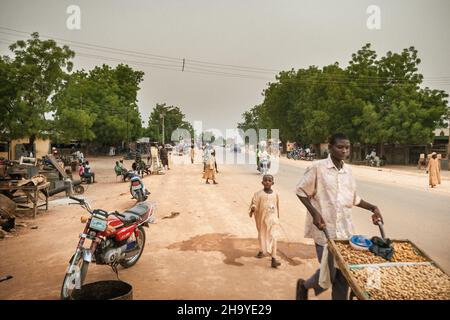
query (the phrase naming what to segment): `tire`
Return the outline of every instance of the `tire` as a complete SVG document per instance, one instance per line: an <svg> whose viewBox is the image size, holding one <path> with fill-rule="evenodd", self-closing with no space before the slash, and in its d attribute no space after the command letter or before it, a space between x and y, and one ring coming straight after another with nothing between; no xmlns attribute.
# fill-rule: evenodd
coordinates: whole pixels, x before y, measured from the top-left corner
<svg viewBox="0 0 450 320"><path fill-rule="evenodd" d="M141 188L140 190L137 190L136 193L136 197L138 202L142 202L145 201L145 197L143 192Z"/></svg>
<svg viewBox="0 0 450 320"><path fill-rule="evenodd" d="M77 194L83 194L85 190L83 186L81 185L76 186L74 188L74 192Z"/></svg>
<svg viewBox="0 0 450 320"><path fill-rule="evenodd" d="M139 235L140 235L138 239L136 239L140 248L136 255L130 258L122 260L120 263L121 267L127 268L131 267L137 263L137 262L140 258L143 252L145 246L146 236L145 231L141 225L138 229L139 231Z"/></svg>
<svg viewBox="0 0 450 320"><path fill-rule="evenodd" d="M61 300L69 300L72 292L72 290L66 287L70 284L75 285L75 279L70 279L74 272L71 275L67 274L65 275L61 289L61 291L60 296ZM84 282L86 277L89 265L89 262L84 261L81 254L78 260L75 264L76 265L80 268L80 280L82 286ZM74 255L70 260L70 264L74 258Z"/></svg>

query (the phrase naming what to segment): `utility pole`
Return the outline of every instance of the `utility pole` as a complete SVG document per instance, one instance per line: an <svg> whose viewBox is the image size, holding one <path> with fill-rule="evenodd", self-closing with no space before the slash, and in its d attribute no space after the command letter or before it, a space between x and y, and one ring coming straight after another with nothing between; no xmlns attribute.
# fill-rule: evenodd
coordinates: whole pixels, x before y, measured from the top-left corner
<svg viewBox="0 0 450 320"><path fill-rule="evenodd" d="M447 154L447 170L450 170L450 107L448 108L447 117L447 126L449 131L448 134Z"/></svg>
<svg viewBox="0 0 450 320"><path fill-rule="evenodd" d="M128 104L126 108L127 112L126 110L127 122L127 130L126 128L127 132L126 134L127 136L126 135L127 147L127 151L129 151L129 124L128 109Z"/></svg>

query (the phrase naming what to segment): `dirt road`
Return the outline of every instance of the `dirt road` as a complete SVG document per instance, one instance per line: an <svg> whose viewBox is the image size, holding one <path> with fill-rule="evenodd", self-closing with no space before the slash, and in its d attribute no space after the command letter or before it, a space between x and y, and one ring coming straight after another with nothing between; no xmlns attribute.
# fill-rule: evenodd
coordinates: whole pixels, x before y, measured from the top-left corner
<svg viewBox="0 0 450 320"><path fill-rule="evenodd" d="M157 220L147 231L146 247L140 261L130 269L120 269L119 274L121 279L133 285L134 299L294 299L296 278L309 276L318 266L312 241L303 237L305 211L293 192L296 183L310 163L280 159L280 170L275 177L274 189L280 194L282 235L278 248L282 264L279 269L270 269L270 258L260 259L253 258L258 250L254 221L248 217L248 207L252 194L261 188L261 177L251 165L219 165L218 185L206 185L201 178L202 164L199 154L194 165L187 158L185 163L173 164L165 175L146 176L143 181L151 191L150 199L157 204ZM13 279L0 283L0 299L58 299L60 287L68 261L72 254L83 226L78 219L84 212L77 206L69 206L64 199L54 200L49 211L40 214L36 220L26 222L39 226L36 230L25 228L19 229L19 236L0 241L0 275L12 274ZM388 236L411 238L428 253L446 268L450 267L448 252L448 203L450 181L445 179L438 190L427 190L425 176L382 171L353 167L362 196L383 208ZM112 168L117 158L104 158L89 159L96 173L97 183L89 186L85 194L93 206L107 210L123 210L134 205L128 192L128 183L117 182ZM366 234L376 234L376 229L370 222L370 215L360 209L355 209L354 219L357 230ZM114 279L115 275L109 267L90 265L87 281ZM325 293L315 299L330 299L329 291ZM445 245L439 245L434 239L443 239ZM125 161L127 166L131 168L131 161Z"/></svg>
<svg viewBox="0 0 450 320"><path fill-rule="evenodd" d="M219 166L218 185L206 185L201 178L202 164L198 160L196 164L176 165L164 175L146 176L143 180L152 193L150 198L157 203L157 220L147 231L146 247L140 261L131 269L120 269L119 274L121 279L133 285L134 299L294 299L296 278L310 275L318 266L313 246L302 238L305 212L297 203L284 202L281 206L281 221L285 235L279 245L282 264L278 269L270 268L270 258L260 259L253 258L258 251L254 221L247 216L248 205L253 193L261 188L260 177L257 173L243 174L232 166ZM54 201L48 212L42 213L32 223L37 225L38 229L21 229L19 236L0 241L0 274L12 274L13 279L0 283L0 299L58 299L60 287L68 261L74 250L83 227L79 220L83 212L78 206L70 206L61 201ZM123 210L135 204L128 194L128 183L116 182L113 169L116 158L94 158L90 161L99 182L89 186L85 194L93 206L109 210ZM106 279L114 279L115 275L109 267L90 265L87 282ZM330 294L324 293L319 299L328 299ZM131 161L126 161L126 166L131 167Z"/></svg>

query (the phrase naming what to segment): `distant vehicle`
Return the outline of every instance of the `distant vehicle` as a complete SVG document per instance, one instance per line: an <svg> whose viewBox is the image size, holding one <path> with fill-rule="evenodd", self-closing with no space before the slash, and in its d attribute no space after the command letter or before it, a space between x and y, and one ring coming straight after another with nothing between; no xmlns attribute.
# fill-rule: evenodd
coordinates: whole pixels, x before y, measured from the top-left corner
<svg viewBox="0 0 450 320"><path fill-rule="evenodd" d="M173 146L170 144L165 144L165 148L170 152L173 150Z"/></svg>
<svg viewBox="0 0 450 320"><path fill-rule="evenodd" d="M262 158L259 163L259 167L258 169L262 175L263 175L267 174L270 167L270 159L268 158Z"/></svg>

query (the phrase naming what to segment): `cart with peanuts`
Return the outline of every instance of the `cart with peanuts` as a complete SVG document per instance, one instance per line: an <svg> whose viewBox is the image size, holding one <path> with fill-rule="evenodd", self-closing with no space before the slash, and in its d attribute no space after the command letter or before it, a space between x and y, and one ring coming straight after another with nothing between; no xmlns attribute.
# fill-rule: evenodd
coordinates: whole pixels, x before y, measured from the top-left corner
<svg viewBox="0 0 450 320"><path fill-rule="evenodd" d="M391 240L394 253L391 259L387 260L369 251L356 250L350 245L349 240L334 240L329 238L328 232L324 230L326 236L328 240L328 249L334 258L336 267L340 269L350 288L350 299L371 300L450 300L450 278L440 266L421 250L411 240ZM383 224L379 222L381 237L385 239Z"/></svg>

